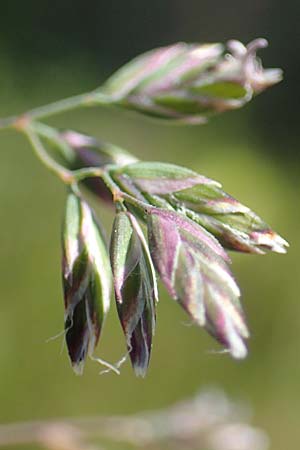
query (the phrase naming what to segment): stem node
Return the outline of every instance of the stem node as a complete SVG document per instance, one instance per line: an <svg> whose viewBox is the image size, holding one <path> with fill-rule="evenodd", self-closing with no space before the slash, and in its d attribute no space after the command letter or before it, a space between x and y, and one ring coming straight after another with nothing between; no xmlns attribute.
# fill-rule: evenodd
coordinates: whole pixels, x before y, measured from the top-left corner
<svg viewBox="0 0 300 450"><path fill-rule="evenodd" d="M16 118L16 119L12 126L12 127L18 131L24 132L30 125L31 124L31 120L27 113L25 113Z"/></svg>

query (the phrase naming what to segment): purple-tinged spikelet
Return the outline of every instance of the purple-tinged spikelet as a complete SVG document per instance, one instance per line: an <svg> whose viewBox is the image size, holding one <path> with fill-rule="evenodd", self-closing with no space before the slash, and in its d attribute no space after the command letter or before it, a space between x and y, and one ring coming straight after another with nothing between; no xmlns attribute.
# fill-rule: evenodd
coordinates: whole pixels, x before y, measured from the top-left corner
<svg viewBox="0 0 300 450"><path fill-rule="evenodd" d="M279 253L285 253L288 246L287 242L275 232L257 215L247 207L234 198L229 195L219 187L213 185L208 186L199 185L174 193L170 201L177 209L184 211L186 215L215 235L223 246L228 249L242 252L263 254L267 250Z"/></svg>
<svg viewBox="0 0 300 450"><path fill-rule="evenodd" d="M131 194L146 199L155 206L161 205L169 209L177 210L203 227L216 237L223 246L228 249L242 252L263 254L267 250L285 254L288 243L275 232L258 216L246 206L222 190L221 184L215 181L186 168L171 164L156 162L137 162L118 169L114 174L115 180Z"/></svg>
<svg viewBox="0 0 300 450"><path fill-rule="evenodd" d="M218 43L208 44L192 44L180 43L166 47L159 48L139 56L116 72L104 85L102 92L114 99L116 104L125 108L132 109L147 115L190 124L203 123L213 114L241 107L251 100L252 96L281 81L281 71L277 69L264 70L259 60L256 56L256 51L267 46L267 41L263 39L256 39L245 47L240 41L229 41L227 45L228 49L231 53L224 51L224 46Z"/></svg>
<svg viewBox="0 0 300 450"><path fill-rule="evenodd" d="M239 300L240 292L228 266L229 258L217 240L204 229L179 213L154 209L148 217L148 230L151 255L155 266L170 295L178 301L196 323L203 326L223 344L235 358L245 358L247 351L244 341L249 335Z"/></svg>
<svg viewBox="0 0 300 450"><path fill-rule="evenodd" d="M118 211L114 221L110 248L111 262L114 279L114 284L117 307L120 320L126 339L128 350L135 373L139 376L145 376L149 363L152 344L152 339L155 329L155 304L158 298L155 274L152 262L147 245L142 230L133 215L125 211Z"/></svg>
<svg viewBox="0 0 300 450"><path fill-rule="evenodd" d="M82 373L85 360L87 355L92 355L100 336L101 329L107 312L109 308L111 285L111 273L108 255L101 231L92 211L86 202L70 191L67 200L62 242L63 246L63 259L62 268L65 308L65 319L66 339L69 356L74 370L78 375Z"/></svg>

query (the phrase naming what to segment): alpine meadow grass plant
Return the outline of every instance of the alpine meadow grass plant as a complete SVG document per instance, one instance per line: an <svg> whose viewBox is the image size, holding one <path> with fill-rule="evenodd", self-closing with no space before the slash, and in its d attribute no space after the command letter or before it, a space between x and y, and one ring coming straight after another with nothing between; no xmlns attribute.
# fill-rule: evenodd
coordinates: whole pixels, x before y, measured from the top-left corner
<svg viewBox="0 0 300 450"><path fill-rule="evenodd" d="M256 95L281 80L281 72L278 68L265 70L256 55L257 50L267 46L265 39L257 39L246 46L237 41L229 41L226 47L218 43L201 45L180 43L151 51L134 59L109 78L104 85L93 91L31 110L21 115L0 120L0 129L13 129L24 133L31 143L37 158L66 185L67 196L65 216L62 233L62 272L65 312L65 337L71 364L77 374L82 373L87 356L105 363L94 355L110 305L111 293L114 288L117 311L124 334L128 353L136 375L145 376L149 363L156 320L156 304L158 300L157 273L172 298L180 304L194 323L206 329L233 358L242 359L247 355L246 340L250 337L240 299L240 290L231 271L227 250L249 253L263 254L268 251L286 253L288 243L250 209L225 192L220 183L186 168L166 163L140 161L124 149L73 130L56 129L44 123L43 119L68 110L101 105L114 106L173 123L190 124L202 124L215 114L242 107ZM106 240L101 224L89 204L87 190L103 201L103 207L114 205L115 215L109 244ZM119 364L112 366L107 363L109 369L119 372Z"/></svg>

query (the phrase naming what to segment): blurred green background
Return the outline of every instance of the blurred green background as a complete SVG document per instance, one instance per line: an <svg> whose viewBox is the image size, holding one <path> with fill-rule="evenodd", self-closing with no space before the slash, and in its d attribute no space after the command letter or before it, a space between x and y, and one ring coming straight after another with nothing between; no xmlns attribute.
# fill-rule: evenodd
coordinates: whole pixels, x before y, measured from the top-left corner
<svg viewBox="0 0 300 450"><path fill-rule="evenodd" d="M67 416L128 413L168 406L206 386L219 385L228 394L251 405L255 413L254 423L266 430L272 441L272 450L298 450L300 443L300 341L299 262L300 241L299 236L300 210L298 107L296 100L299 95L299 31L300 3L296 1L264 0L223 2L219 1L145 0L103 2L99 0L84 2L76 0L45 1L29 0L25 2L12 1L1 4L0 33L0 116L21 112L32 107L95 88L115 69L132 57L150 48L180 41L225 41L233 37L245 42L260 36L270 40L270 48L261 54L266 66L283 67L285 80L257 98L245 108L213 119L209 124L201 127L170 127L130 114L98 108L66 114L49 122L92 134L125 147L143 159L170 161L185 165L222 182L226 190L251 207L291 243L288 256L275 255L259 256L233 255L233 268L243 293L243 301L252 333L248 360L236 363L227 356L210 353L219 346L200 329L185 326L187 319L176 304L168 298L163 289L158 309L158 323L150 369L146 379L136 379L127 363L120 377L113 375L99 376L97 363L88 363L83 377L76 377L69 366L65 349L61 355L61 339L45 343L63 329L63 307L60 280L60 226L65 196L64 187L36 159L24 138L11 132L1 133L0 196L1 207L0 312L0 422ZM98 351L100 356L114 362L125 352L124 342L113 304ZM98 208L99 212L109 229L112 216Z"/></svg>

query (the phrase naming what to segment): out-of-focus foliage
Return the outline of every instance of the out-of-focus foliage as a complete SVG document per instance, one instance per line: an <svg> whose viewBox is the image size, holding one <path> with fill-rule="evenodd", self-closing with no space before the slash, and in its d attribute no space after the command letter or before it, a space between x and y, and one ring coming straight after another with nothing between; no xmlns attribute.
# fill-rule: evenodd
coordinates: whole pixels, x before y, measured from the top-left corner
<svg viewBox="0 0 300 450"><path fill-rule="evenodd" d="M249 409L240 403L230 401L220 390L210 389L164 409L123 416L96 416L91 418L83 417L72 419L65 418L15 424L0 425L0 446L18 444L31 445L35 444L49 450L55 449L66 450L74 449L79 450L99 450L117 448L128 449L169 449L180 448L184 450L269 450L269 439L261 429L252 426L249 419Z"/></svg>

